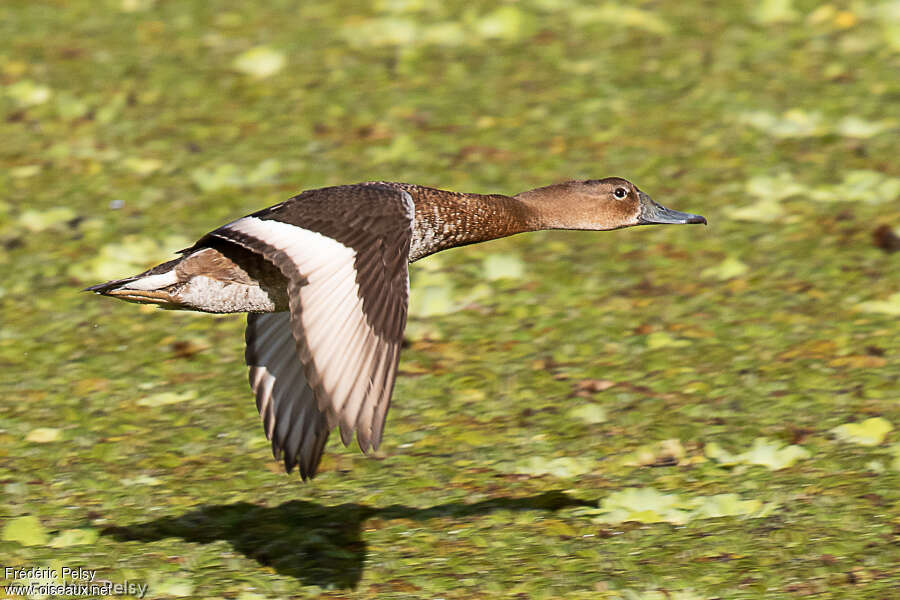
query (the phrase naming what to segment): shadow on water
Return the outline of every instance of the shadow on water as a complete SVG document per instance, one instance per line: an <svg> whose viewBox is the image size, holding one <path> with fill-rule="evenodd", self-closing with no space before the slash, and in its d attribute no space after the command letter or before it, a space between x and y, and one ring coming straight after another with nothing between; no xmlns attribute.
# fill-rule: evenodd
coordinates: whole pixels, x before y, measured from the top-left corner
<svg viewBox="0 0 900 600"><path fill-rule="evenodd" d="M363 523L370 518L425 520L435 518L486 514L495 510L540 510L553 511L576 506L595 506L595 502L573 499L558 490L528 497L492 499L475 503L453 502L422 509L399 505L377 508L355 503L330 506L299 500L290 501L275 507L265 507L243 502L226 505L212 505L174 517L167 517L128 526L106 527L102 533L123 541L153 541L173 537L196 543L209 543L221 540L229 542L235 550L263 565L273 567L278 573L293 577L306 585L316 585L326 588L355 588L361 578L367 551L361 532Z"/></svg>

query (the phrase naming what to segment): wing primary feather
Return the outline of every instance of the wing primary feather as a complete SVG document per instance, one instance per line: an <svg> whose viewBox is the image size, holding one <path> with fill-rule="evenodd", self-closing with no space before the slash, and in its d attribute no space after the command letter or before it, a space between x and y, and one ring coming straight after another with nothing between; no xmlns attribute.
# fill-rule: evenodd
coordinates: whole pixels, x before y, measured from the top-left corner
<svg viewBox="0 0 900 600"><path fill-rule="evenodd" d="M272 441L277 420L283 409L282 405L282 397L273 393L277 378L292 361L297 360L291 339L286 336L278 341L277 345L267 349L266 354L260 358L265 364L268 371L268 376L262 389L268 397L265 424L267 438Z"/></svg>
<svg viewBox="0 0 900 600"><path fill-rule="evenodd" d="M304 433L310 423L318 422L320 414L315 406L313 391L307 386L302 391L296 401L296 403L300 409L300 415L293 424L284 445L286 459L290 456L290 465L286 464L288 472L301 460L300 453Z"/></svg>
<svg viewBox="0 0 900 600"><path fill-rule="evenodd" d="M289 372L286 377L278 379L275 384L275 393L278 397L279 411L277 418L275 433L272 439L273 454L277 460L285 446L285 441L298 416L299 407L297 400L298 395L295 385L302 367L298 362ZM279 449L276 454L276 445ZM298 391L302 393L302 389Z"/></svg>
<svg viewBox="0 0 900 600"><path fill-rule="evenodd" d="M372 438L373 448L377 450L381 442L387 412L389 408L391 400L391 393L388 393L375 408L375 413L373 421L373 431ZM386 380L385 389L392 391L396 374L399 351L399 346L395 346L393 350L391 359L389 363L389 370L386 376Z"/></svg>

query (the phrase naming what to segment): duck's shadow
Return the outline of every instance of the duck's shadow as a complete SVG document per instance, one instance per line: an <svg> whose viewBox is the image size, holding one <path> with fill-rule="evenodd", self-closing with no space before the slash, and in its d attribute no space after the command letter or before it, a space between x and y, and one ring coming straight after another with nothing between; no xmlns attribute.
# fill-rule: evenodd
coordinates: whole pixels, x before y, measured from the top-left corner
<svg viewBox="0 0 900 600"><path fill-rule="evenodd" d="M497 510L538 510L555 511L572 506L595 506L595 503L571 498L558 490L528 497L493 499L475 503L452 502L423 509L399 505L377 508L355 503L329 506L298 500L287 502L275 507L265 507L243 502L226 505L210 505L177 517L168 517L127 526L106 527L102 533L123 541L152 541L173 537L196 543L209 543L221 540L229 542L235 550L263 565L273 567L278 573L293 577L305 585L315 585L326 588L355 588L361 578L367 551L361 532L362 524L371 518L425 520L440 517L478 515Z"/></svg>

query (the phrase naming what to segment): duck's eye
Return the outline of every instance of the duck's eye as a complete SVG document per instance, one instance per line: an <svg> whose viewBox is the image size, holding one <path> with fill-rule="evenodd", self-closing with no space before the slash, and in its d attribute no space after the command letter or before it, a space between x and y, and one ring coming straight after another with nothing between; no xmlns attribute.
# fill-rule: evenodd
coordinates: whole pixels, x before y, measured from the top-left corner
<svg viewBox="0 0 900 600"><path fill-rule="evenodd" d="M620 187L614 190L614 196L619 199L623 199L624 198L628 195L628 191L624 188Z"/></svg>

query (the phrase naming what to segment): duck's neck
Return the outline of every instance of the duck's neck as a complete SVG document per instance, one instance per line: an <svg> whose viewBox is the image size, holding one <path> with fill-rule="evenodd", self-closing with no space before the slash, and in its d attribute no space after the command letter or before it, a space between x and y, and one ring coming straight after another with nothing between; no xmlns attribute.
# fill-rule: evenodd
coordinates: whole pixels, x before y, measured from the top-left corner
<svg viewBox="0 0 900 600"><path fill-rule="evenodd" d="M409 263L444 249L495 239L541 228L539 222L530 206L516 198L500 195L464 194L410 185L407 189L415 202L415 218Z"/></svg>

